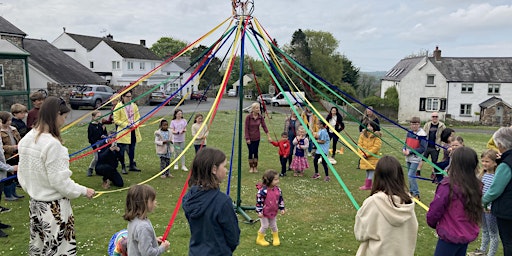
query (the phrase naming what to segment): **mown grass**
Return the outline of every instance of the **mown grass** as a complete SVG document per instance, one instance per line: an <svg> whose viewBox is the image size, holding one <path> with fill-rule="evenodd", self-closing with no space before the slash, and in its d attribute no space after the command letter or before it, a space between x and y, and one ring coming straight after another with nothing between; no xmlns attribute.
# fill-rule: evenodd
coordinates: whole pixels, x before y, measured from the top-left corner
<svg viewBox="0 0 512 256"><path fill-rule="evenodd" d="M311 168L306 171L307 176L302 178L288 176L280 179L287 210L285 215L278 218L281 241L281 247L262 247L255 244L256 234L260 224L245 224L244 218L239 214L241 233L240 244L234 255L354 255L359 245L353 235L354 218L356 210L335 178L328 182L310 179L313 169L310 158ZM125 228L127 223L122 218L126 191L103 195L93 200L82 198L73 200L72 204L76 220L76 230L79 255L106 255L108 242L113 234L119 230ZM26 255L29 237L28 228L28 198L13 202L1 202L5 207L13 208L11 212L0 215L1 222L12 224L13 229L6 230L10 237L1 239L0 255ZM149 216L153 224L157 235L163 234L175 207L186 178L187 172L171 170L175 178L171 179L157 178L148 182L157 190L158 208ZM256 189L255 184L260 180L263 170L271 168L276 169L280 167L276 149L265 140L260 145L260 174L249 174L246 160L247 150L245 145L242 146L242 174L241 195L242 205L254 205ZM137 145L136 158L138 165L143 171L122 176L128 186L147 180L159 171L159 160L154 151L153 133L158 127L154 123L141 128L144 140ZM345 148L345 154L337 156L336 170L360 206L369 193L357 189L362 185L364 178L364 171L356 169L357 157ZM207 145L219 148L229 156L231 151L231 139L233 135L234 112L219 112L211 129ZM171 243L170 255L187 255L189 236L188 225L181 208L168 238ZM416 210L419 226L416 255L432 255L437 240L435 231L425 224L425 210L417 205ZM101 176L86 177L86 172L91 156L70 163L74 173L72 178L79 183L101 192ZM88 146L86 135L86 126L69 129L63 136L65 144L71 153ZM489 136L475 133L458 133L466 140L466 145L472 147L478 152L483 152ZM400 150L402 145L385 132L382 154L394 155L403 161ZM435 186L427 181L419 181L422 200L428 206L434 194ZM282 131L285 116L281 114L273 114L272 119L267 121L273 137ZM232 178L231 197L236 201L237 187L237 155L235 151L234 166L235 171ZM357 125L347 125L346 133L356 140L358 135ZM401 139L405 136L405 131L392 127L388 132ZM194 151L192 147L185 156L189 167L194 155ZM479 240L470 245L470 251L479 246ZM423 169L424 176L431 174L426 164ZM257 218L255 212L249 210L247 214L252 218ZM222 190L226 189L227 180L223 185ZM19 194L26 194L18 188ZM192 138L189 132L187 138Z"/></svg>

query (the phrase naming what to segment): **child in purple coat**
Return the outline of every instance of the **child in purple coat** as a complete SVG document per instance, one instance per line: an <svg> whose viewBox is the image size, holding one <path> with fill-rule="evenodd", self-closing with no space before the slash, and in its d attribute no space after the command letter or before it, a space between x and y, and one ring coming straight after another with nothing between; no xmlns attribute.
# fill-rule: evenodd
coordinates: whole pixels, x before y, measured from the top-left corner
<svg viewBox="0 0 512 256"><path fill-rule="evenodd" d="M458 256L465 256L467 249L469 243L473 241L478 237L479 229L479 223L481 222L483 210L482 201L481 183L476 176L476 171L478 167L478 158L476 153L473 149L466 147L461 147L454 150L451 157L451 163L448 169L449 176L444 178L438 186L429 210L426 217L427 223L430 227L435 228L439 238L437 244L434 256L447 256L451 255Z"/></svg>

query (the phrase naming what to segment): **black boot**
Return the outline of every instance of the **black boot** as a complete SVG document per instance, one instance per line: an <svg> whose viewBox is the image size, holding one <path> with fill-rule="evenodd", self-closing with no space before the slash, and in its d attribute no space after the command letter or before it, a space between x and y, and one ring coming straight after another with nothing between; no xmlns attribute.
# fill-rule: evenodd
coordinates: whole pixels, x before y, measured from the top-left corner
<svg viewBox="0 0 512 256"><path fill-rule="evenodd" d="M8 237L8 235L4 232L1 230L0 231L0 237Z"/></svg>
<svg viewBox="0 0 512 256"><path fill-rule="evenodd" d="M128 174L128 172L126 170L125 166L122 166L122 174Z"/></svg>

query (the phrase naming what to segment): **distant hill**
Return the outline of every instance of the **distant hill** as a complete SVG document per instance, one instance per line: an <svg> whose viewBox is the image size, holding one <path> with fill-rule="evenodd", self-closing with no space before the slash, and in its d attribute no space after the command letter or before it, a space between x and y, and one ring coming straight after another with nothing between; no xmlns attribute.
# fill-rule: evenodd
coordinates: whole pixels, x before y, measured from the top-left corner
<svg viewBox="0 0 512 256"><path fill-rule="evenodd" d="M367 74L367 75L376 77L379 80L385 76L387 72L388 71L379 71L367 72L361 71L361 73Z"/></svg>

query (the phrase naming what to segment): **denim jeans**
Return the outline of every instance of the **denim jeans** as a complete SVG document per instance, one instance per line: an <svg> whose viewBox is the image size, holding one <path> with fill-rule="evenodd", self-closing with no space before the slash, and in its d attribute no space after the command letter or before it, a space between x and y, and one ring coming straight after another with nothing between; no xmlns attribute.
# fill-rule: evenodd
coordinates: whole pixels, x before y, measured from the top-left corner
<svg viewBox="0 0 512 256"><path fill-rule="evenodd" d="M416 178L416 170L419 163L413 163L407 162L408 175L409 187L410 192L412 196L419 196L420 194Z"/></svg>

